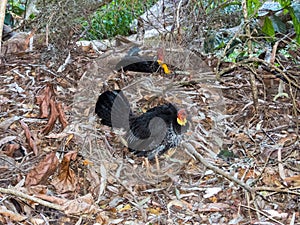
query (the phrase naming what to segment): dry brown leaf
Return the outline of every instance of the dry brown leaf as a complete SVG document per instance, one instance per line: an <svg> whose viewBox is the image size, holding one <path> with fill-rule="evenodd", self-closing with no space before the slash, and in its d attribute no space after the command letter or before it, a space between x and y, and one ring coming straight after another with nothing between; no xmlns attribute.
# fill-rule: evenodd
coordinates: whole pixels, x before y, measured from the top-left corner
<svg viewBox="0 0 300 225"><path fill-rule="evenodd" d="M293 183L294 186L300 186L300 175L294 175L296 176L286 177L285 180L287 182Z"/></svg>
<svg viewBox="0 0 300 225"><path fill-rule="evenodd" d="M51 113L47 124L43 130L41 132L45 134L47 134L52 130L57 119L59 115L58 110L57 112L56 104L53 99L50 99L50 105Z"/></svg>
<svg viewBox="0 0 300 225"><path fill-rule="evenodd" d="M282 186L280 180L280 178L278 172L273 169L273 168L268 167L264 170L266 171L262 174L262 179L263 183L267 185L267 186L276 187L280 187Z"/></svg>
<svg viewBox="0 0 300 225"><path fill-rule="evenodd" d="M31 186L35 185L42 184L46 183L47 179L56 171L58 164L58 159L56 156L55 152L51 152L35 167L28 173L26 178L25 185L26 186Z"/></svg>
<svg viewBox="0 0 300 225"><path fill-rule="evenodd" d="M43 90L42 94L37 96L36 98L37 102L40 106L40 118L47 118L49 114L49 110L48 110L50 102L51 96L52 98L53 93L51 85L47 85Z"/></svg>
<svg viewBox="0 0 300 225"><path fill-rule="evenodd" d="M179 200L175 199L175 200L170 201L167 205L168 212L170 213L171 206L172 207L174 207L180 210L188 209L192 209L192 205L189 203L183 200Z"/></svg>
<svg viewBox="0 0 300 225"><path fill-rule="evenodd" d="M59 120L62 125L63 129L68 125L68 120L67 122L66 116L62 107L62 105L63 104L59 103L57 105L57 110L59 114Z"/></svg>
<svg viewBox="0 0 300 225"><path fill-rule="evenodd" d="M64 88L67 88L71 86L70 82L65 78L57 77L56 79L59 84Z"/></svg>
<svg viewBox="0 0 300 225"><path fill-rule="evenodd" d="M97 213L97 214L95 218L95 221L93 222L98 223L102 225L103 224L108 224L108 220L109 220L108 216L106 216L104 212L101 212Z"/></svg>
<svg viewBox="0 0 300 225"><path fill-rule="evenodd" d="M38 156L38 151L36 143L27 125L24 121L20 120L20 123L25 132L26 139L29 146L36 156L37 154Z"/></svg>
<svg viewBox="0 0 300 225"><path fill-rule="evenodd" d="M148 208L147 211L152 214L157 215L161 214L161 210L162 212L161 208Z"/></svg>
<svg viewBox="0 0 300 225"><path fill-rule="evenodd" d="M28 218L26 217L14 212L7 209L6 208L5 206L0 206L0 215L2 215L5 219L5 217L10 219L12 221L20 222L25 220L26 219Z"/></svg>
<svg viewBox="0 0 300 225"><path fill-rule="evenodd" d="M3 151L4 149L3 154L4 154L10 157L18 157L17 154L14 154L18 152L16 151L20 149L20 145L16 143L10 143L12 144L8 144L4 147ZM22 156L24 155L19 155Z"/></svg>
<svg viewBox="0 0 300 225"><path fill-rule="evenodd" d="M251 142L251 141L248 135L244 133L236 133L235 136L235 140L238 142L243 142L241 143L246 142Z"/></svg>
<svg viewBox="0 0 300 225"><path fill-rule="evenodd" d="M60 198L55 196L50 196L46 194L35 194L35 196L43 200L57 204L61 205L66 204L66 202L70 201L69 200L64 198Z"/></svg>
<svg viewBox="0 0 300 225"><path fill-rule="evenodd" d="M82 163L84 166L88 166L88 165L92 166L95 164L93 162L87 159L84 159L82 162Z"/></svg>
<svg viewBox="0 0 300 225"><path fill-rule="evenodd" d="M287 136L282 138L278 140L278 142L281 146L286 147L290 146L296 142L298 137L296 134L293 133L288 135Z"/></svg>
<svg viewBox="0 0 300 225"><path fill-rule="evenodd" d="M39 194L47 194L47 186L43 185L37 185L35 186L31 186L26 189L28 194L33 195L37 196L35 195Z"/></svg>
<svg viewBox="0 0 300 225"><path fill-rule="evenodd" d="M239 168L238 171L238 178L242 179L240 178L243 178L246 182L249 179L256 179L258 176L257 172L255 171L257 170L251 169L247 170L243 168Z"/></svg>
<svg viewBox="0 0 300 225"><path fill-rule="evenodd" d="M99 195L100 180L99 176L96 172L94 168L94 167L91 166L87 168L88 170L86 178L89 182L90 184L89 189L90 193L95 193L93 194Z"/></svg>
<svg viewBox="0 0 300 225"><path fill-rule="evenodd" d="M81 197L73 200L67 201L64 205L65 209L64 211L67 215L71 214L73 215L92 214L102 211L97 207L94 204L94 200L91 194L87 194L87 195Z"/></svg>
<svg viewBox="0 0 300 225"><path fill-rule="evenodd" d="M76 151L72 151L70 152L69 152L64 156L60 166L59 175L53 179L52 184L56 189L59 193L71 192L76 190L76 185L77 187L78 180L76 176L74 171L70 168L70 162L71 160L75 160L77 156L77 152Z"/></svg>
<svg viewBox="0 0 300 225"><path fill-rule="evenodd" d="M32 35L27 33L28 32L20 32L16 34L11 38L3 43L3 46L1 51L6 54L13 53L15 53L24 54L26 50L27 50L29 46L28 45L30 38L31 40Z"/></svg>
<svg viewBox="0 0 300 225"><path fill-rule="evenodd" d="M207 204L202 206L202 208L199 208L198 211L203 212L212 212L225 211L223 210L228 209L231 207L227 204L223 203L209 203Z"/></svg>

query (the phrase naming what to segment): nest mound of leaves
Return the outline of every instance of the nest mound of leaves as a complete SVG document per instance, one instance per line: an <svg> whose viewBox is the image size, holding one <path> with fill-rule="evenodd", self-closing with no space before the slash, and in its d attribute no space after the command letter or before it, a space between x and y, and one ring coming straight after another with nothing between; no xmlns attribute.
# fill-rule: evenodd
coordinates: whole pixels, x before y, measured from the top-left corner
<svg viewBox="0 0 300 225"><path fill-rule="evenodd" d="M41 60L43 53L34 52L8 56L1 66L0 123L0 199L0 223L31 224L183 224L261 224L295 224L299 222L300 184L300 164L298 130L299 95L297 87L286 84L287 94L274 99L280 80L274 76L265 76L261 70L256 83L259 99L257 109L253 103L252 95L253 89L249 80L250 71L239 66L222 77L222 82L217 81L213 73L199 69L195 64L187 66L188 73L171 75L159 73L148 74L131 72L117 72L113 70L115 55L108 52L99 57L95 52L73 51L69 54L71 59L63 68ZM141 113L154 106L167 102L171 102L188 110L192 126L186 135L184 144L162 156L157 162L148 162L130 154L124 145L123 130L114 130L101 124L93 112L99 93L114 89L123 89L135 113ZM296 71L296 65L289 65L291 71ZM175 57L171 50L167 58ZM187 62L181 61L181 66Z"/></svg>

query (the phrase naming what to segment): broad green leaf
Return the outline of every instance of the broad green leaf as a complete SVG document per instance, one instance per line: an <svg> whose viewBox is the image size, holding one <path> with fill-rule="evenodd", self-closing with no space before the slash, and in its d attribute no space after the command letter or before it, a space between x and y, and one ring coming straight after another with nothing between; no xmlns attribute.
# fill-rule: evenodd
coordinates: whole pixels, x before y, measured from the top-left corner
<svg viewBox="0 0 300 225"><path fill-rule="evenodd" d="M278 17L276 15L272 15L270 18L272 22L273 27L276 32L285 33L286 33L287 29L286 28L286 24L282 22L282 20Z"/></svg>
<svg viewBox="0 0 300 225"><path fill-rule="evenodd" d="M269 17L265 17L264 24L262 28L262 31L267 35L273 37L275 36L275 32L271 19Z"/></svg>
<svg viewBox="0 0 300 225"><path fill-rule="evenodd" d="M300 43L300 23L297 17L293 8L292 7L288 7L289 13L292 19L292 20L296 34L296 40L299 45Z"/></svg>

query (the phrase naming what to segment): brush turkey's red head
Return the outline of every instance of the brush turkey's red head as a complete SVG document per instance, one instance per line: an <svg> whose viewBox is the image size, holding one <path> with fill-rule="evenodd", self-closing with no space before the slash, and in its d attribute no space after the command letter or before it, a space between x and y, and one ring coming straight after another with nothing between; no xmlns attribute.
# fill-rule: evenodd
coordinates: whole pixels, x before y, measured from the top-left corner
<svg viewBox="0 0 300 225"><path fill-rule="evenodd" d="M187 113L185 109L180 109L177 114L177 123L182 126L185 126L187 122Z"/></svg>

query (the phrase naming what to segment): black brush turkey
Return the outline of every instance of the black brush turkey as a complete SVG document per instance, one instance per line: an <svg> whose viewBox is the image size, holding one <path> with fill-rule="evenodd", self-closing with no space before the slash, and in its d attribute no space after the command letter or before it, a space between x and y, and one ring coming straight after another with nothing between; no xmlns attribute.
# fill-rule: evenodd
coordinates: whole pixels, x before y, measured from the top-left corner
<svg viewBox="0 0 300 225"><path fill-rule="evenodd" d="M140 50L136 45L135 47L131 48L126 56L116 65L116 69L117 71L121 71L123 70L124 72L129 71L139 72L152 73L158 72L161 70L166 74L170 74L171 72L168 67L163 61L164 56L163 55L163 50L161 49L158 50L157 60L154 59L150 57L142 56L138 54Z"/></svg>
<svg viewBox="0 0 300 225"><path fill-rule="evenodd" d="M99 96L95 109L96 114L101 118L101 123L114 128L123 128L126 132L125 138L127 142L128 149L136 155L147 157L151 160L157 156L161 155L171 148L178 146L182 139L184 133L188 130L187 113L183 108L179 110L171 103L160 105L150 109L141 115L135 115L130 108L130 105L128 101L121 90L115 90L113 91L106 91Z"/></svg>

